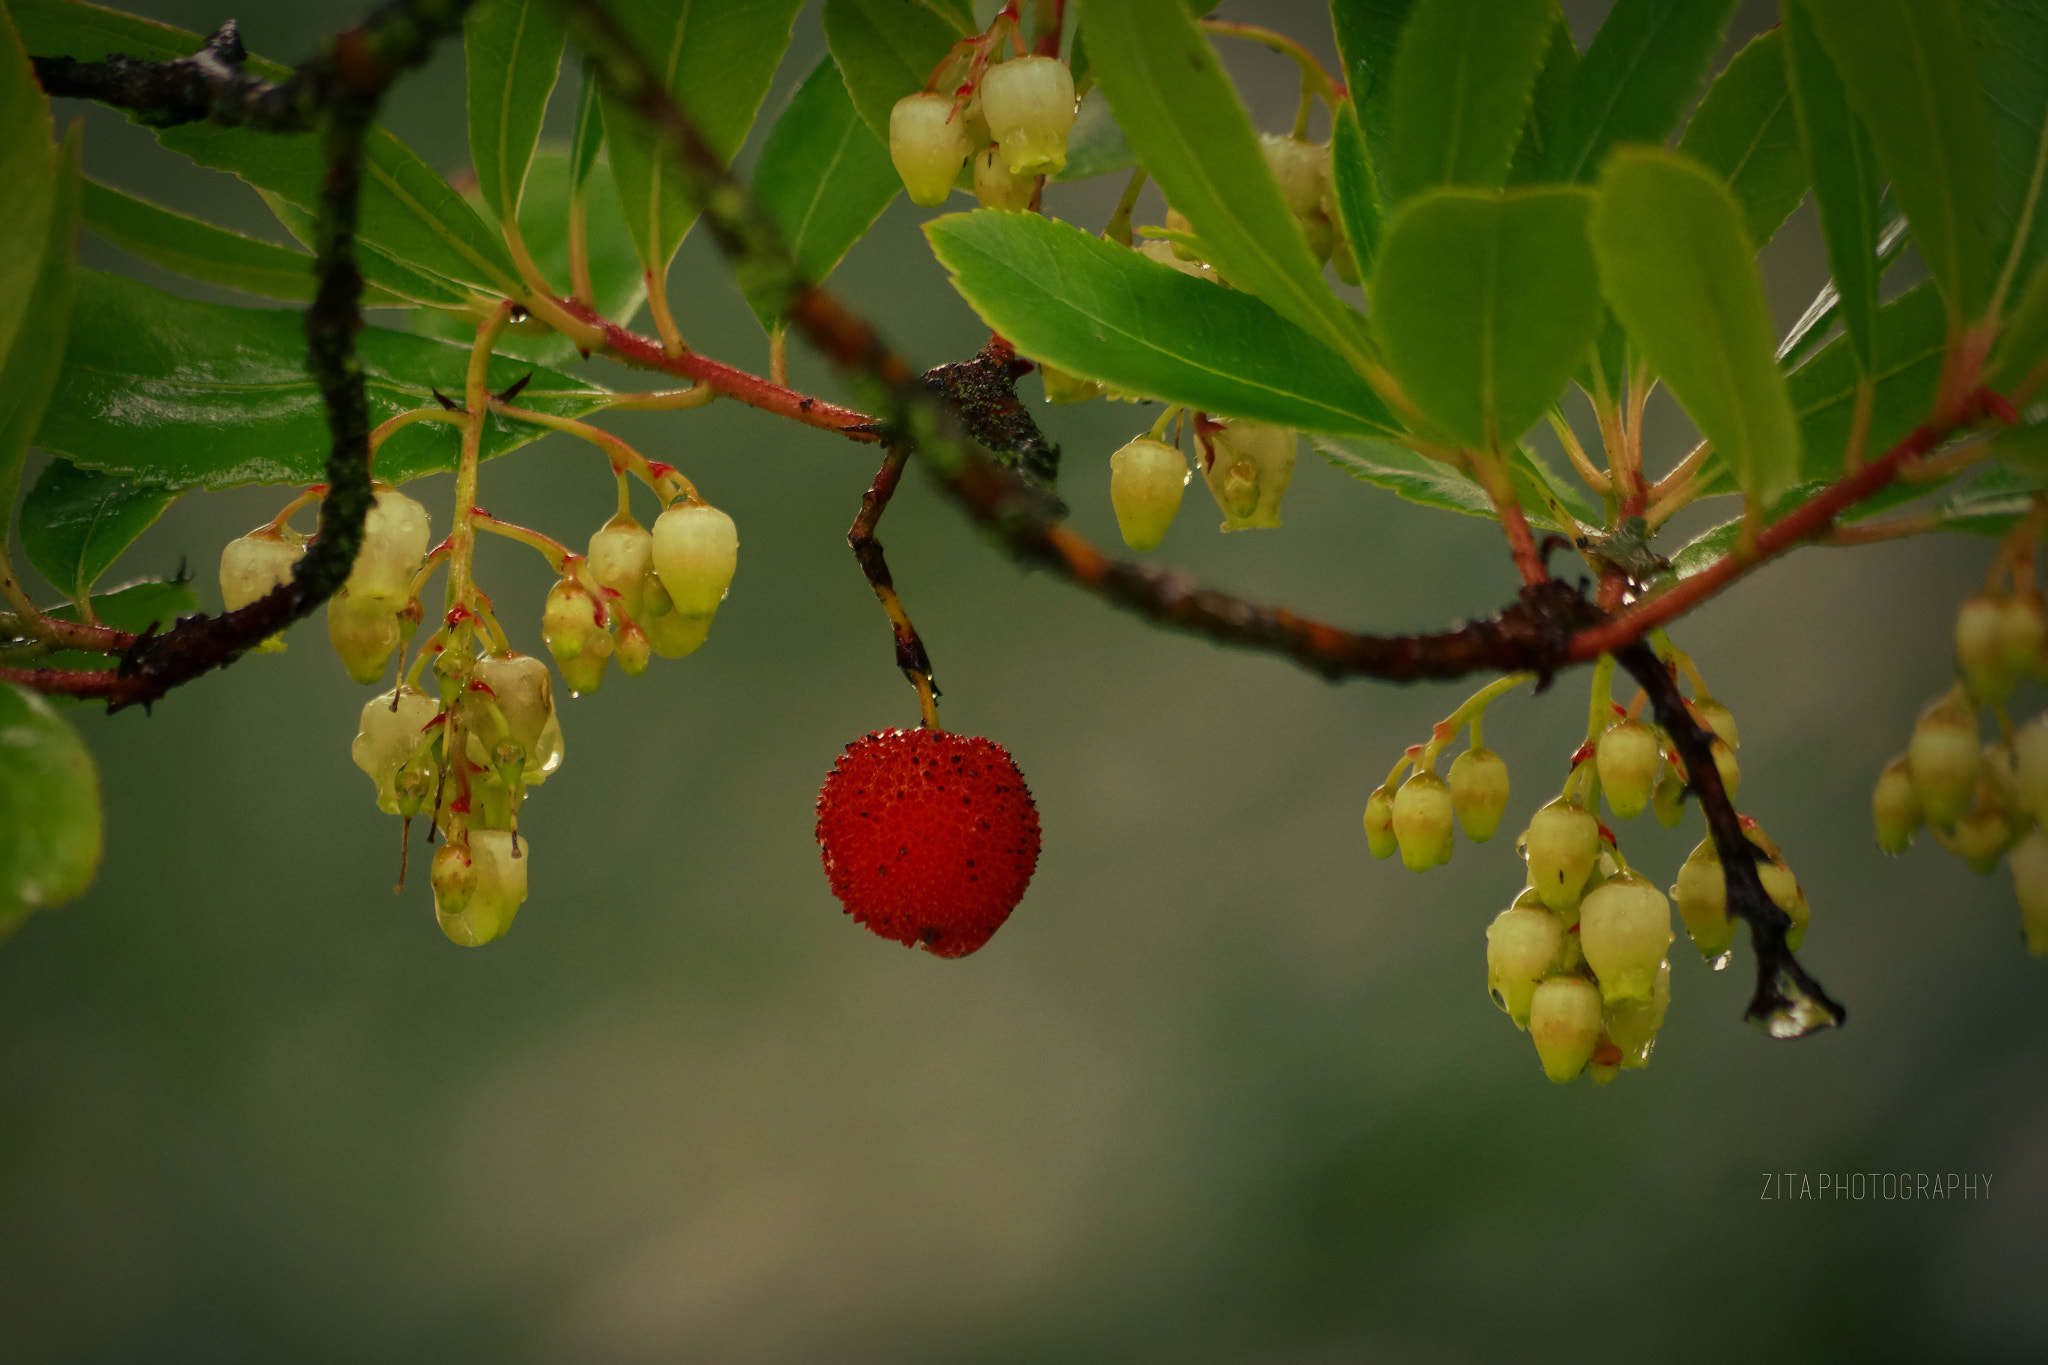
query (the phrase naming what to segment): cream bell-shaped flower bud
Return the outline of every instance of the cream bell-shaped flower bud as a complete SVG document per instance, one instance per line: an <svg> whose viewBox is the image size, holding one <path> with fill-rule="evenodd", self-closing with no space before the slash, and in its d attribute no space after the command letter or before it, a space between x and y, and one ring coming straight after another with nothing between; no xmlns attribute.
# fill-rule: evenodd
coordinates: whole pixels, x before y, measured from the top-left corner
<svg viewBox="0 0 2048 1365"><path fill-rule="evenodd" d="M1698 845L1680 867L1671 895L1692 940L1704 959L1712 963L1731 950L1737 924L1728 916L1725 873L1710 835Z"/></svg>
<svg viewBox="0 0 2048 1365"><path fill-rule="evenodd" d="M1225 519L1220 528L1226 532L1247 529L1272 529L1281 526L1279 508L1294 471L1297 437L1296 429L1238 418L1209 433L1203 475Z"/></svg>
<svg viewBox="0 0 2048 1365"><path fill-rule="evenodd" d="M1332 220L1318 209L1296 219L1301 227L1311 255L1319 265L1327 263L1332 256L1337 236Z"/></svg>
<svg viewBox="0 0 2048 1365"><path fill-rule="evenodd" d="M2037 827L2031 830L2012 847L2008 860L2021 913L2022 930L2030 955L2048 958L2048 835Z"/></svg>
<svg viewBox="0 0 2048 1365"><path fill-rule="evenodd" d="M1696 721L1733 747L1740 749L1739 733L1735 719L1727 707L1710 696L1688 704Z"/></svg>
<svg viewBox="0 0 2048 1365"><path fill-rule="evenodd" d="M467 848L453 844L444 844L434 853L430 876L437 918L445 929L448 923L459 919L466 910L476 889L477 875L474 859Z"/></svg>
<svg viewBox="0 0 2048 1365"><path fill-rule="evenodd" d="M1712 742L1711 751L1724 793L1733 801L1739 791L1741 775L1734 748L1724 739L1717 736Z"/></svg>
<svg viewBox="0 0 2048 1365"><path fill-rule="evenodd" d="M588 549L587 570L599 586L617 593L616 604L627 617L637 620L643 614L646 579L652 563L653 536L630 515L615 518L591 536Z"/></svg>
<svg viewBox="0 0 2048 1365"><path fill-rule="evenodd" d="M362 685L381 681L391 656L401 642L401 628L395 608L385 600L358 598L349 587L344 587L328 600L327 621L330 641L352 679Z"/></svg>
<svg viewBox="0 0 2048 1365"><path fill-rule="evenodd" d="M593 692L600 687L614 647L612 636L599 617L600 606L574 578L563 578L550 591L543 607L542 637L574 696Z"/></svg>
<svg viewBox="0 0 2048 1365"><path fill-rule="evenodd" d="M1455 759L1448 770L1448 784L1458 822L1467 837L1477 844L1488 841L1496 832L1509 797L1509 775L1506 763L1497 753L1481 747L1466 750Z"/></svg>
<svg viewBox="0 0 2048 1365"><path fill-rule="evenodd" d="M1602 1009L1600 990L1594 983L1577 976L1553 976L1539 983L1532 994L1528 1028L1546 1075L1554 1082L1567 1083L1581 1074L1590 1059L1601 1031Z"/></svg>
<svg viewBox="0 0 2048 1365"><path fill-rule="evenodd" d="M506 933L527 895L529 841L504 829L474 829L469 832L467 849L474 883L460 911L446 912L439 898L441 854L435 856L436 918L445 936L458 945L472 947L490 942ZM443 854L459 847L452 844L443 848Z"/></svg>
<svg viewBox="0 0 2048 1365"><path fill-rule="evenodd" d="M1538 983L1555 968L1562 954L1566 932L1561 920L1547 908L1512 906L1497 915L1487 930L1488 993L1520 1028L1527 1029L1531 1000Z"/></svg>
<svg viewBox="0 0 2048 1365"><path fill-rule="evenodd" d="M1398 848L1398 841L1393 829L1393 818L1395 794L1390 788L1384 786L1374 790L1368 798L1363 817L1364 828L1370 850L1376 858L1384 859L1392 856Z"/></svg>
<svg viewBox="0 0 2048 1365"><path fill-rule="evenodd" d="M653 531L653 564L676 611L688 616L707 616L717 611L735 574L739 541L733 519L720 509L701 503L673 505L659 516Z"/></svg>
<svg viewBox="0 0 2048 1365"><path fill-rule="evenodd" d="M2039 822L2048 823L2048 712L2020 726L2014 737L2014 769L2015 797L2021 811Z"/></svg>
<svg viewBox="0 0 2048 1365"><path fill-rule="evenodd" d="M552 696L552 679L544 662L531 656L516 653L480 659L474 666L473 677L487 687L512 739L524 753L523 781L536 785L559 768L564 756L564 744Z"/></svg>
<svg viewBox="0 0 2048 1365"><path fill-rule="evenodd" d="M1143 435L1129 442L1110 456L1110 494L1122 539L1133 550L1148 551L1159 546L1178 511L1191 473L1179 448Z"/></svg>
<svg viewBox="0 0 2048 1365"><path fill-rule="evenodd" d="M361 712L358 733L351 745L352 760L376 784L378 808L389 815L402 812L395 786L399 774L412 759L425 739L424 728L439 712L439 702L414 687L399 687L366 702Z"/></svg>
<svg viewBox="0 0 2048 1365"><path fill-rule="evenodd" d="M2002 635L2003 604L2000 599L1987 594L1977 594L1965 600L1958 612L1954 628L1954 641L1956 664L1972 700L1982 704L1999 704L2011 693L2016 678L2005 662Z"/></svg>
<svg viewBox="0 0 2048 1365"><path fill-rule="evenodd" d="M644 629L631 620L623 620L620 625L613 655L624 672L631 677L641 676L646 671L653 655L652 644Z"/></svg>
<svg viewBox="0 0 2048 1365"><path fill-rule="evenodd" d="M1597 742L1595 760L1602 788L1612 811L1618 818L1632 819L1641 813L1653 793L1661 756L1657 736L1650 727L1637 720L1621 720L1604 731Z"/></svg>
<svg viewBox="0 0 2048 1365"><path fill-rule="evenodd" d="M1660 963L1648 1000L1610 1005L1604 1015L1605 1032L1622 1054L1619 1066L1624 1069L1637 1069L1647 1065L1655 1040L1667 1013L1670 1000L1670 965L1667 959Z"/></svg>
<svg viewBox="0 0 2048 1365"><path fill-rule="evenodd" d="M1907 764L1927 824L1947 828L1965 813L1976 790L1980 763L1979 737L1975 713L1956 690L1928 705L1917 722L1907 750Z"/></svg>
<svg viewBox="0 0 2048 1365"><path fill-rule="evenodd" d="M409 601L411 584L421 567L430 537L430 520L424 507L392 487L379 488L365 521L361 546L347 581L347 590L360 601L378 601L394 611Z"/></svg>
<svg viewBox="0 0 2048 1365"><path fill-rule="evenodd" d="M1891 760L1882 771L1873 791L1872 806L1877 842L1884 852L1897 856L1906 850L1922 822L1921 807L1905 757L1901 755Z"/></svg>
<svg viewBox="0 0 2048 1365"><path fill-rule="evenodd" d="M2048 644L2048 622L2044 622L2042 601L2038 592L2026 591L2007 598L2002 602L1999 620L2001 666L2014 678L2042 676L2044 642Z"/></svg>
<svg viewBox="0 0 2048 1365"><path fill-rule="evenodd" d="M1045 398L1048 403L1064 405L1088 401L1102 395L1103 387L1098 381L1086 380L1039 360L1038 365Z"/></svg>
<svg viewBox="0 0 2048 1365"><path fill-rule="evenodd" d="M1175 233L1191 237L1196 235L1190 221L1176 209L1169 205L1164 213L1163 226ZM1196 248L1180 240L1175 239L1168 242L1170 253L1181 261L1203 263L1204 259Z"/></svg>
<svg viewBox="0 0 2048 1365"><path fill-rule="evenodd" d="M1065 64L1053 56L1026 56L990 66L983 76L979 92L983 114L1011 173L1018 175L1055 174L1065 167L1068 137L1077 112L1072 76Z"/></svg>
<svg viewBox="0 0 2048 1365"><path fill-rule="evenodd" d="M1601 849L1598 820L1576 802L1559 798L1536 811L1522 840L1522 850L1528 865L1530 884L1549 908L1567 915L1567 923L1574 922L1581 895Z"/></svg>
<svg viewBox="0 0 2048 1365"><path fill-rule="evenodd" d="M1625 870L1586 895L1581 905L1579 935L1586 961L1598 978L1604 1002L1648 1001L1659 967L1674 936L1670 926L1670 905L1662 892L1640 875Z"/></svg>
<svg viewBox="0 0 2048 1365"><path fill-rule="evenodd" d="M662 615L649 617L643 626L652 651L663 658L681 658L692 654L705 643L714 620L712 615L688 616L672 610Z"/></svg>
<svg viewBox="0 0 2048 1365"><path fill-rule="evenodd" d="M1360 285L1362 279L1354 249L1339 220L1333 215L1330 220L1336 229L1330 255L1330 264L1341 282L1354 287Z"/></svg>
<svg viewBox="0 0 2048 1365"><path fill-rule="evenodd" d="M1952 835L1954 851L1980 876L1992 873L2012 838L2012 832L1987 784L1980 784L1976 800L1968 811L1955 822Z"/></svg>
<svg viewBox="0 0 2048 1365"><path fill-rule="evenodd" d="M890 119L889 146L892 161L911 201L921 207L935 207L945 202L972 148L966 136L963 119L954 114L952 96L922 91L903 97L893 107Z"/></svg>
<svg viewBox="0 0 2048 1365"><path fill-rule="evenodd" d="M1417 771L1404 782L1395 794L1392 810L1392 827L1405 865L1412 871L1423 871L1449 861L1452 844L1453 802L1447 784L1433 772Z"/></svg>
<svg viewBox="0 0 2048 1365"><path fill-rule="evenodd" d="M223 549L220 567L220 581L224 606L227 611L233 611L261 599L275 588L289 582L297 564L306 552L305 543L291 540L263 528L228 543ZM258 652L272 653L284 651L285 644L280 635L273 635L256 646Z"/></svg>
<svg viewBox="0 0 2048 1365"><path fill-rule="evenodd" d="M1261 136L1260 145L1290 211L1299 219L1318 211L1328 180L1329 148L1289 136L1268 133Z"/></svg>
<svg viewBox="0 0 2048 1365"><path fill-rule="evenodd" d="M973 186L978 206L984 209L1017 212L1028 211L1037 188L1037 177L1032 174L1019 175L1010 171L998 147L992 144L973 154Z"/></svg>
<svg viewBox="0 0 2048 1365"><path fill-rule="evenodd" d="M1667 828L1676 828L1683 820L1686 787L1676 768L1667 761L1661 769L1652 797L1653 813L1660 824Z"/></svg>
<svg viewBox="0 0 2048 1365"><path fill-rule="evenodd" d="M1779 908L1785 911L1791 922L1786 934L1787 947L1795 951L1801 946L1810 918L1810 907L1790 867L1780 858L1758 859L1757 873L1766 893Z"/></svg>
<svg viewBox="0 0 2048 1365"><path fill-rule="evenodd" d="M1217 282L1219 278L1212 268L1198 259L1179 255L1179 245L1162 239L1151 238L1139 241L1134 248L1140 254L1157 263L1165 265L1191 277Z"/></svg>

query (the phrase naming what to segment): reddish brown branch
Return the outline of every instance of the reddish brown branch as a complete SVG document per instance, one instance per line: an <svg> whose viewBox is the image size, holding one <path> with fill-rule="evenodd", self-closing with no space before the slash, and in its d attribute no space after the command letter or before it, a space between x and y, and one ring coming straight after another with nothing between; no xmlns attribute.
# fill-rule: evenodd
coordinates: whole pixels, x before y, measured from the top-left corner
<svg viewBox="0 0 2048 1365"><path fill-rule="evenodd" d="M0 682L14 683L44 694L61 695L81 699L115 699L127 694L130 681L109 670L90 670L43 668L0 667Z"/></svg>
<svg viewBox="0 0 2048 1365"><path fill-rule="evenodd" d="M925 725L936 726L936 701L939 695L927 652L897 593L881 542L874 532L899 483L910 451L899 445L891 445L868 491L863 495L860 510L846 537L862 570L891 623L896 663L917 693Z"/></svg>

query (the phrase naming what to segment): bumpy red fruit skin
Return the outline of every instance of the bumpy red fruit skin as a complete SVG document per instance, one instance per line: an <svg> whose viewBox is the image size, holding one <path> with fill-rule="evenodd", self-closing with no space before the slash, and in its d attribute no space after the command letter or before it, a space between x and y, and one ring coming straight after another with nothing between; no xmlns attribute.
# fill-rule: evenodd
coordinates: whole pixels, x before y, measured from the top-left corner
<svg viewBox="0 0 2048 1365"><path fill-rule="evenodd" d="M846 748L819 791L816 832L828 881L850 915L877 935L948 958L966 956L985 944L1019 902L1032 876L1040 849L1040 820L1021 773L1003 747L989 740L936 730L887 730L870 733Z"/></svg>

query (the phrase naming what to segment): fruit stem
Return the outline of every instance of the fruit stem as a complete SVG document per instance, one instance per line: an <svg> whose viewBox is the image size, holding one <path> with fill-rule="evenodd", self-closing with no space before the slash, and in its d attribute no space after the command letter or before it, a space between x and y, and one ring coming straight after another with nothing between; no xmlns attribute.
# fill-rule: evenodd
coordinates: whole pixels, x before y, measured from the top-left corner
<svg viewBox="0 0 2048 1365"><path fill-rule="evenodd" d="M910 451L905 446L891 445L869 489L863 495L860 510L847 534L848 543L891 624L897 664L918 695L923 727L939 730L936 707L940 692L933 680L931 663L919 636L895 590L882 545L874 532L894 493Z"/></svg>

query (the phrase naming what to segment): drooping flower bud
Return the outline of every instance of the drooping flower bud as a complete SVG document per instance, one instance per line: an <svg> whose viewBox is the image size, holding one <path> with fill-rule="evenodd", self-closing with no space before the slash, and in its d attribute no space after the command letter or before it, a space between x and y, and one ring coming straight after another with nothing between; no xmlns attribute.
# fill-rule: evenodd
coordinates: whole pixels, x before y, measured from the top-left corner
<svg viewBox="0 0 2048 1365"><path fill-rule="evenodd" d="M718 611L736 571L738 542L735 524L729 514L706 504L678 504L663 512L653 528L653 565L676 610L687 616L708 616Z"/></svg>
<svg viewBox="0 0 2048 1365"><path fill-rule="evenodd" d="M552 680L544 663L533 657L515 653L481 659L474 666L473 677L490 688L497 711L504 718L509 738L519 746L523 755L522 780L529 784L538 784L560 767L564 754L563 737L552 698Z"/></svg>
<svg viewBox="0 0 2048 1365"><path fill-rule="evenodd" d="M1164 215L1163 226L1170 231L1186 237L1196 237L1190 220L1169 204ZM1170 240L1171 254L1182 261L1205 264L1204 259L1196 248L1176 238Z"/></svg>
<svg viewBox="0 0 2048 1365"><path fill-rule="evenodd" d="M1549 909L1517 906L1502 911L1487 929L1488 993L1521 1029L1528 1028L1531 999L1539 981L1555 969L1562 954L1566 933L1562 922Z"/></svg>
<svg viewBox="0 0 2048 1365"><path fill-rule="evenodd" d="M1993 872L2012 837L2011 829L1988 789L1988 784L1980 784L1975 803L1955 823L1952 836L1954 850L1974 872L1981 876Z"/></svg>
<svg viewBox="0 0 2048 1365"><path fill-rule="evenodd" d="M297 563L305 555L305 545L271 533L267 527L229 542L223 549L220 567L220 581L224 606L227 611L234 611L262 598L275 588L290 581ZM259 652L274 653L286 648L280 635L272 635L256 647Z"/></svg>
<svg viewBox="0 0 2048 1365"><path fill-rule="evenodd" d="M1908 767L1927 824L1948 828L1965 812L1976 790L1980 763L1979 739L1975 715L1957 689L1930 704L1921 715L1910 739L1907 754Z"/></svg>
<svg viewBox="0 0 2048 1365"><path fill-rule="evenodd" d="M1588 964L1599 979L1603 999L1607 1004L1648 1000L1661 961L1674 936L1670 928L1670 907L1664 895L1639 874L1625 870L1583 897L1578 934Z"/></svg>
<svg viewBox="0 0 2048 1365"><path fill-rule="evenodd" d="M631 677L641 676L649 665L653 653L651 641L643 628L630 619L621 623L615 646L614 656L625 673Z"/></svg>
<svg viewBox="0 0 2048 1365"><path fill-rule="evenodd" d="M1600 851L1599 822L1580 804L1560 798L1537 810L1522 840L1522 850L1528 865L1530 884L1549 907L1566 916L1568 923L1575 922L1581 894Z"/></svg>
<svg viewBox="0 0 2048 1365"><path fill-rule="evenodd" d="M1711 697L1707 697L1689 703L1690 709L1696 721L1707 728L1733 748L1740 748L1739 734L1735 719L1727 707Z"/></svg>
<svg viewBox="0 0 2048 1365"><path fill-rule="evenodd" d="M1965 600L1958 612L1954 630L1956 664L1972 700L1980 704L1995 704L2003 701L2012 691L2016 675L2005 665L2002 638L2003 605L1998 598L1985 594L1977 594Z"/></svg>
<svg viewBox="0 0 2048 1365"><path fill-rule="evenodd" d="M2020 810L2040 822L2048 823L2048 713L2043 713L2019 728L2014 737L2014 763L2015 797Z"/></svg>
<svg viewBox="0 0 2048 1365"><path fill-rule="evenodd" d="M1357 286L1361 283L1361 276L1353 246L1338 220L1332 217L1331 221L1337 228L1333 240L1330 263L1340 281L1348 285Z"/></svg>
<svg viewBox="0 0 2048 1365"><path fill-rule="evenodd" d="M432 862L430 880L434 895L437 918L444 927L451 921L458 921L468 907L476 889L477 875L474 860L467 848L451 843L436 849Z"/></svg>
<svg viewBox="0 0 2048 1365"><path fill-rule="evenodd" d="M575 578L565 577L550 590L543 609L542 637L574 696L594 692L601 684L614 647L612 636L599 617L599 605Z"/></svg>
<svg viewBox="0 0 2048 1365"><path fill-rule="evenodd" d="M1667 761L1662 767L1652 797L1652 809L1658 822L1666 828L1675 828L1683 821L1686 786L1677 769Z"/></svg>
<svg viewBox="0 0 2048 1365"><path fill-rule="evenodd" d="M1260 140L1261 149L1274 175L1289 210L1298 218L1304 218L1318 210L1327 182L1330 149L1301 139L1277 134L1263 134Z"/></svg>
<svg viewBox="0 0 2048 1365"><path fill-rule="evenodd" d="M1215 282L1220 279L1214 269L1191 254L1183 254L1184 248L1179 244L1156 238L1143 240L1136 245L1135 250L1148 259L1167 266L1189 276Z"/></svg>
<svg viewBox="0 0 2048 1365"><path fill-rule="evenodd" d="M1395 793L1392 812L1392 827L1405 864L1410 870L1423 871L1448 861L1452 847L1453 800L1446 783L1432 771L1415 771Z"/></svg>
<svg viewBox="0 0 2048 1365"><path fill-rule="evenodd" d="M1661 757L1655 731L1638 720L1622 720L1604 731L1597 742L1595 762L1602 789L1615 816L1629 820L1640 814L1652 795Z"/></svg>
<svg viewBox="0 0 2048 1365"><path fill-rule="evenodd" d="M990 66L981 81L980 94L983 112L1009 170L1016 175L1055 174L1065 167L1068 135L1077 114L1072 76L1064 63L1050 56L1026 56Z"/></svg>
<svg viewBox="0 0 2048 1365"><path fill-rule="evenodd" d="M953 99L947 95L922 91L901 98L891 110L889 143L891 158L912 202L925 208L944 204L971 150L961 119L953 116Z"/></svg>
<svg viewBox="0 0 2048 1365"><path fill-rule="evenodd" d="M1399 844L1393 829L1394 792L1385 786L1373 790L1364 810L1364 828L1370 850L1376 858L1384 859L1393 855Z"/></svg>
<svg viewBox="0 0 2048 1365"><path fill-rule="evenodd" d="M1681 866L1670 894L1693 941L1704 959L1714 962L1730 950L1737 925L1728 915L1725 872L1711 835L1696 847Z"/></svg>
<svg viewBox="0 0 2048 1365"><path fill-rule="evenodd" d="M592 536L589 543L587 567L591 577L598 585L617 594L616 604L627 617L637 620L643 614L646 579L652 563L653 536L628 514L614 518Z"/></svg>
<svg viewBox="0 0 2048 1365"><path fill-rule="evenodd" d="M1110 496L1123 540L1133 550L1148 551L1157 547L1177 514L1190 473L1180 449L1148 436L1137 437L1110 456Z"/></svg>
<svg viewBox="0 0 2048 1365"><path fill-rule="evenodd" d="M1625 1069L1634 1069L1646 1066L1658 1032L1665 1018L1670 1000L1670 965L1667 959L1659 964L1649 1000L1609 1005L1604 1016L1605 1031L1622 1055L1619 1065Z"/></svg>
<svg viewBox="0 0 2048 1365"><path fill-rule="evenodd" d="M1873 791L1872 806L1878 844L1887 854L1898 855L1907 849L1922 821L1921 807L1905 756L1901 755L1890 761L1883 770Z"/></svg>
<svg viewBox="0 0 2048 1365"><path fill-rule="evenodd" d="M328 600L327 613L329 638L350 677L361 685L375 683L381 679L393 652L400 646L401 632L396 609L385 600L357 597L350 588L344 587Z"/></svg>
<svg viewBox="0 0 2048 1365"><path fill-rule="evenodd" d="M1757 861L1756 867L1759 879L1766 893L1779 908L1785 911L1791 923L1786 933L1786 947L1796 951L1802 943L1810 917L1810 907L1789 865L1780 857L1774 856Z"/></svg>
<svg viewBox="0 0 2048 1365"><path fill-rule="evenodd" d="M992 144L973 154L973 186L978 205L984 209L1018 212L1028 211L1037 188L1037 177L1033 174L1018 175L1010 171L998 147Z"/></svg>
<svg viewBox="0 0 2048 1365"><path fill-rule="evenodd" d="M473 886L460 912L445 914L439 902L441 854L436 855L437 920L447 938L462 946L480 946L501 936L508 929L527 894L529 841L505 829L472 829L467 838ZM458 847L450 844L442 854Z"/></svg>
<svg viewBox="0 0 2048 1365"><path fill-rule="evenodd" d="M1292 428L1241 419L1228 422L1210 433L1204 456L1204 477L1224 516L1223 531L1280 527L1279 508L1294 471L1297 432Z"/></svg>
<svg viewBox="0 0 2048 1365"><path fill-rule="evenodd" d="M1476 843L1487 842L1496 832L1509 797L1509 774L1506 762L1496 753L1486 748L1472 748L1459 755L1448 770L1448 783L1457 819L1467 837Z"/></svg>
<svg viewBox="0 0 2048 1365"><path fill-rule="evenodd" d="M365 520L361 545L347 581L347 591L361 602L375 601L395 612L409 600L412 580L421 567L430 537L430 520L424 507L392 487L379 488Z"/></svg>
<svg viewBox="0 0 2048 1365"><path fill-rule="evenodd" d="M658 575L653 575L648 586L648 614L641 624L654 653L665 658L681 658L692 654L705 643L714 620L714 615L690 616L676 610L660 584Z"/></svg>
<svg viewBox="0 0 2048 1365"><path fill-rule="evenodd" d="M1331 219L1318 209L1297 219L1302 229L1311 255L1319 266L1328 262L1332 255L1337 238L1337 233Z"/></svg>
<svg viewBox="0 0 2048 1365"><path fill-rule="evenodd" d="M2030 955L2048 958L2048 834L2036 827L2014 845L2008 859L2021 912L2022 929Z"/></svg>
<svg viewBox="0 0 2048 1365"><path fill-rule="evenodd" d="M376 784L378 808L389 814L403 813L395 784L401 771L410 763L425 740L423 729L439 713L438 701L413 687L399 687L366 702L360 715L359 732L351 744L352 761Z"/></svg>
<svg viewBox="0 0 2048 1365"><path fill-rule="evenodd" d="M1537 985L1532 995L1528 1027L1546 1075L1554 1082L1565 1083L1575 1079L1589 1062L1601 1030L1602 1008L1599 987L1579 976L1551 976Z"/></svg>
<svg viewBox="0 0 2048 1365"><path fill-rule="evenodd" d="M1038 365L1046 402L1061 405L1090 401L1103 393L1103 387L1098 381L1086 380L1039 360Z"/></svg>
<svg viewBox="0 0 2048 1365"><path fill-rule="evenodd" d="M2048 623L2044 623L2042 601L2037 591L2024 591L2002 601L1999 623L2000 661L2004 670L2014 678L2040 677L2042 673L2044 640L2048 640Z"/></svg>
<svg viewBox="0 0 2048 1365"><path fill-rule="evenodd" d="M1741 776L1734 748L1724 739L1717 736L1712 743L1711 751L1724 793L1732 802L1739 791Z"/></svg>

